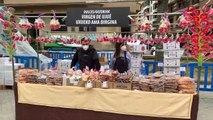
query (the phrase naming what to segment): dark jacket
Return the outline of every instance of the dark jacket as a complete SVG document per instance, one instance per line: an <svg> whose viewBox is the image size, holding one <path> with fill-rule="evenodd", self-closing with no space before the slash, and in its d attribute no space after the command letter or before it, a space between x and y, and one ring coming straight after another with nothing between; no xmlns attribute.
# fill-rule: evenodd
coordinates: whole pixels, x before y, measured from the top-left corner
<svg viewBox="0 0 213 120"><path fill-rule="evenodd" d="M91 44L88 49L88 50L85 51L83 48L78 49L74 55L73 59L72 60L71 67L74 67L78 61L80 65L80 67L81 71L82 70L86 68L86 66L90 68L88 69L93 69L100 70L100 66L99 59L97 52L93 46Z"/></svg>

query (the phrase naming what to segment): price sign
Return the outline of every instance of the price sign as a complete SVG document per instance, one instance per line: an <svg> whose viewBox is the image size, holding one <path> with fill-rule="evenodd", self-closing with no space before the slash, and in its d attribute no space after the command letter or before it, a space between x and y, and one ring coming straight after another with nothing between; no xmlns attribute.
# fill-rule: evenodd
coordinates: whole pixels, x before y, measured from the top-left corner
<svg viewBox="0 0 213 120"><path fill-rule="evenodd" d="M158 63L158 67L163 67L164 64L162 63Z"/></svg>
<svg viewBox="0 0 213 120"><path fill-rule="evenodd" d="M186 71L186 67L180 67L180 71L185 72Z"/></svg>

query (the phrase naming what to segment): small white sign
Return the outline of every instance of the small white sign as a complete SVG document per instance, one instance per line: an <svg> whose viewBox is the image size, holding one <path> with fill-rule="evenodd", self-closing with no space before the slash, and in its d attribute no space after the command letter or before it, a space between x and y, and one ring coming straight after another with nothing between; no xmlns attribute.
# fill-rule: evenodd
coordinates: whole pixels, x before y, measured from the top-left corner
<svg viewBox="0 0 213 120"><path fill-rule="evenodd" d="M163 67L164 64L162 63L158 63L158 67Z"/></svg>
<svg viewBox="0 0 213 120"><path fill-rule="evenodd" d="M186 67L180 67L180 71L186 72L184 71L186 71Z"/></svg>

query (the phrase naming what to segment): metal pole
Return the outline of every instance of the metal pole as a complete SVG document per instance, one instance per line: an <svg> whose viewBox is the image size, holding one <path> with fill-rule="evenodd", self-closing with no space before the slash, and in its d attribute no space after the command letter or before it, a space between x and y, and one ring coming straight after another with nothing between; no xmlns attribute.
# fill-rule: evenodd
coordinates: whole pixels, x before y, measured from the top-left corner
<svg viewBox="0 0 213 120"><path fill-rule="evenodd" d="M39 52L39 42L35 42L38 44L36 44L37 46L36 53L37 51L37 66L39 72L40 70L40 65ZM38 30L36 28L36 39L38 36Z"/></svg>
<svg viewBox="0 0 213 120"><path fill-rule="evenodd" d="M183 13L179 12L175 12L171 13L159 13L151 14L147 14L147 16L155 16L166 15L164 14L169 15L181 15ZM135 17L144 16L144 14L133 14L135 15L130 15L128 16Z"/></svg>
<svg viewBox="0 0 213 120"><path fill-rule="evenodd" d="M29 16L17 15L16 17L20 18L24 17L29 18L38 18L38 16ZM53 18L53 16L40 16L43 18ZM63 18L67 16L65 16L57 16L57 18Z"/></svg>
<svg viewBox="0 0 213 120"><path fill-rule="evenodd" d="M201 78L201 70L202 66L198 64L198 72L197 85L197 93L199 96L199 91Z"/></svg>
<svg viewBox="0 0 213 120"><path fill-rule="evenodd" d="M14 61L14 57L13 59L14 56L12 54L12 64L13 76L13 83L15 83L15 72Z"/></svg>

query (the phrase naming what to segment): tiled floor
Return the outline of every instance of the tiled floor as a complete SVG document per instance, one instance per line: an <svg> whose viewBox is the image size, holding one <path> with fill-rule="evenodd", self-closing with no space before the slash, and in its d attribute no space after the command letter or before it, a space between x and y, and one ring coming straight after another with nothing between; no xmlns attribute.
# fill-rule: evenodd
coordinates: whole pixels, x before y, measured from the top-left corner
<svg viewBox="0 0 213 120"><path fill-rule="evenodd" d="M0 90L0 120L15 120L14 113L15 113L14 106L15 108L14 102L14 98L13 91L11 90ZM199 109L198 120L213 120L213 92L201 92L200 95L200 102Z"/></svg>

